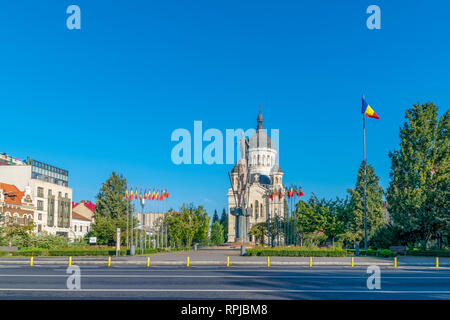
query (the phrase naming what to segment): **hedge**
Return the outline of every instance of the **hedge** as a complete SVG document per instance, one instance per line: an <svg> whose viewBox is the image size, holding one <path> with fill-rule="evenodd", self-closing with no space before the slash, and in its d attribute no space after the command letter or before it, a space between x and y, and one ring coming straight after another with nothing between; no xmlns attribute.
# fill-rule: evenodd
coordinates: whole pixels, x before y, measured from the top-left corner
<svg viewBox="0 0 450 320"><path fill-rule="evenodd" d="M0 251L0 256L6 256L10 255L15 256L116 256L116 249L113 247L82 247L78 248L74 247L70 248L64 247L65 248L53 249L31 248L23 248L18 251L9 253ZM153 254L164 251L163 249L156 249L146 248L144 250L144 254ZM121 256L129 255L131 251L123 247L120 252ZM138 255L141 254L141 250L137 249L135 253Z"/></svg>
<svg viewBox="0 0 450 320"><path fill-rule="evenodd" d="M393 257L397 256L397 253L393 252L388 249L377 249L369 248L367 251L363 249L360 249L359 251L359 255L362 256L372 256L389 257ZM347 252L351 255L355 255L355 249L346 249Z"/></svg>
<svg viewBox="0 0 450 320"><path fill-rule="evenodd" d="M265 248L258 247L254 248L250 248L246 250L247 255L252 256L285 256L308 257L343 257L347 256L347 251L342 249L337 248L331 249L326 248L322 249L318 248L288 248L284 247L278 248Z"/></svg>
<svg viewBox="0 0 450 320"><path fill-rule="evenodd" d="M407 255L414 256L423 256L442 257L450 257L450 250L443 249L441 250L436 249L432 250L414 249L407 249Z"/></svg>

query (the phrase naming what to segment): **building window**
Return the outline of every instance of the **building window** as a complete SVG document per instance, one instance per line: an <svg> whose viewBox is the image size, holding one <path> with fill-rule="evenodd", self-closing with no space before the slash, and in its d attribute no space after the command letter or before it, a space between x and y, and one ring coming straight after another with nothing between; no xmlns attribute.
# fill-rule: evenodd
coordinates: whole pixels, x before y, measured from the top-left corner
<svg viewBox="0 0 450 320"><path fill-rule="evenodd" d="M38 187L37 190L37 197L43 198L44 196L44 188L40 187Z"/></svg>
<svg viewBox="0 0 450 320"><path fill-rule="evenodd" d="M77 225L74 226L74 230L76 233L77 229Z"/></svg>
<svg viewBox="0 0 450 320"><path fill-rule="evenodd" d="M37 210L41 210L42 212L43 208L43 202L42 200L38 200L37 203Z"/></svg>
<svg viewBox="0 0 450 320"><path fill-rule="evenodd" d="M38 215L38 220L42 220L42 215L40 212Z"/></svg>
<svg viewBox="0 0 450 320"><path fill-rule="evenodd" d="M18 222L18 215L16 212L13 216L13 221L16 225Z"/></svg>
<svg viewBox="0 0 450 320"><path fill-rule="evenodd" d="M82 232L82 226L80 224L80 232Z"/></svg>

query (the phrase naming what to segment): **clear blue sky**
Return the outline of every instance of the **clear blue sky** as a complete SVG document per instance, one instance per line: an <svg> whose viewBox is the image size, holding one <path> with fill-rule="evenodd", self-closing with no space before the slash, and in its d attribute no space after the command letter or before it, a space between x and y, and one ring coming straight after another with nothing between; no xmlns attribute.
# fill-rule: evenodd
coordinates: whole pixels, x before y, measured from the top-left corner
<svg viewBox="0 0 450 320"><path fill-rule="evenodd" d="M404 120L404 111L414 103L431 101L438 105L442 114L450 106L450 1L437 1L208 1L33 1L3 1L0 7L0 100L2 141L0 151L22 158L28 156L69 170L74 200L94 200L100 186L113 170L124 174L131 185L167 188L171 194L170 205L177 207L184 202L203 204L210 214L225 207L230 165L173 165L170 156L174 143L169 139L173 130L184 127L192 132L194 120L202 120L204 129L255 128L258 105L262 105L265 127L280 129L280 165L285 172L284 183L301 183L307 196L312 192L321 197L345 196L347 188L354 186L358 167L362 159L361 93L365 94L367 100L382 120L367 120L367 160L373 164L384 188L388 185L390 164L388 151L398 147L398 132ZM66 29L66 7L75 3L81 7L82 30ZM365 9L373 3L381 7L381 30L367 30Z"/></svg>

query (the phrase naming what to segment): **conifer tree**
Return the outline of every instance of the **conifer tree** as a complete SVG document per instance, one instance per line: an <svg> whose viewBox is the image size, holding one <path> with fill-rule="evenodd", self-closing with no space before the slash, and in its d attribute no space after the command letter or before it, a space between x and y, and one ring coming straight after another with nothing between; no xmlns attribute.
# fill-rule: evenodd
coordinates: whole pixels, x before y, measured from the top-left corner
<svg viewBox="0 0 450 320"><path fill-rule="evenodd" d="M378 229L386 224L386 220L383 208L383 190L379 184L379 178L375 173L375 171L372 165L368 164L366 167L366 190L367 226L367 236L369 241ZM355 189L348 189L350 196L350 203L351 217L350 232L354 234L356 240L364 240L364 160L359 167Z"/></svg>
<svg viewBox="0 0 450 320"><path fill-rule="evenodd" d="M391 163L391 181L387 191L388 210L393 219L394 224L400 232L400 236L411 245L420 242L427 243L431 238L446 239L447 243L450 226L449 199L450 182L449 175L449 110L438 120L437 116L438 108L432 103L418 104L405 112L406 121L400 131L400 149L390 153Z"/></svg>

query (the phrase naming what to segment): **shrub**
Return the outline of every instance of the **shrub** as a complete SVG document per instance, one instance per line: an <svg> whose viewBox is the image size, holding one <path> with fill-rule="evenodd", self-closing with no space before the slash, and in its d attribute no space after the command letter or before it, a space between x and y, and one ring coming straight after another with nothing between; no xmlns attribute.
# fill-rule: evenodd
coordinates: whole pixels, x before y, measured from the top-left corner
<svg viewBox="0 0 450 320"><path fill-rule="evenodd" d="M274 248L255 247L246 250L248 256L286 256L309 257L342 257L347 256L347 251L342 249L336 248L317 248L313 247L309 248L292 248L286 247Z"/></svg>
<svg viewBox="0 0 450 320"><path fill-rule="evenodd" d="M423 256L442 257L450 257L450 250L446 249L436 250L432 250L414 249L407 249L407 255L414 256Z"/></svg>

